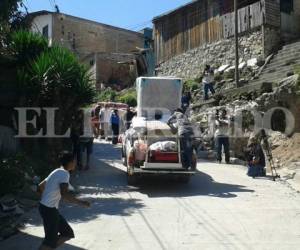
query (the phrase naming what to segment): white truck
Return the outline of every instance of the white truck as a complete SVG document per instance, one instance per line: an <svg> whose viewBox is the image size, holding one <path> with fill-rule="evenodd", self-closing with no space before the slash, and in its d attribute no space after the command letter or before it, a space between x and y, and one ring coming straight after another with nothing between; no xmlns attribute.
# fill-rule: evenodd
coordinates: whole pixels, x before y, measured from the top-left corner
<svg viewBox="0 0 300 250"><path fill-rule="evenodd" d="M181 150L178 135L170 127L167 122L172 113L181 105L181 98L183 85L181 79L175 78L149 77L141 77L136 80L137 96L137 115L132 121L132 125L125 133L122 144L122 153L123 163L127 168L128 184L135 184L139 177L143 175L155 174L164 175L171 175L176 177L180 181L185 183L189 181L191 176L195 174L195 170L187 170L183 167L181 157ZM192 169L196 169L197 160L195 152L192 159L194 165Z"/></svg>

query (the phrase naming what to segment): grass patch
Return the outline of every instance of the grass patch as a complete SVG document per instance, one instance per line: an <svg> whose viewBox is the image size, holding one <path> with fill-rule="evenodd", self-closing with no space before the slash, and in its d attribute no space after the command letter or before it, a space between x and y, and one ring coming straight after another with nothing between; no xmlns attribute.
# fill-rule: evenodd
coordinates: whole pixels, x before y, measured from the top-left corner
<svg viewBox="0 0 300 250"><path fill-rule="evenodd" d="M117 92L111 89L107 89L102 91L98 94L97 99L98 102L119 102L124 103L132 107L138 106L137 105L137 94L135 89L130 89L124 90L120 92Z"/></svg>
<svg viewBox="0 0 300 250"><path fill-rule="evenodd" d="M184 82L184 89L188 91L194 91L198 89L199 89L199 82L195 80L186 80L188 81Z"/></svg>

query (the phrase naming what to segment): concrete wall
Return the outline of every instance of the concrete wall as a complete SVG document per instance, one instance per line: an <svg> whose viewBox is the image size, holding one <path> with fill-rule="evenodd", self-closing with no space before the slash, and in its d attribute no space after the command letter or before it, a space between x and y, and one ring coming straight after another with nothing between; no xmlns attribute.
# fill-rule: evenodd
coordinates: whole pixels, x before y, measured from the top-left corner
<svg viewBox="0 0 300 250"><path fill-rule="evenodd" d="M53 31L52 33L53 27L53 18L51 14L47 14L49 15L38 16L34 18L31 25L31 29L33 32L42 34L43 28L48 25L48 35L49 43L50 47L52 45L53 37Z"/></svg>
<svg viewBox="0 0 300 250"><path fill-rule="evenodd" d="M81 57L83 57L89 54L99 52L119 52L126 53L136 49L137 46L143 48L144 44L144 38L142 34L135 32L107 25L101 24L91 21L62 14L55 14L53 16L53 37L54 41L73 50Z"/></svg>
<svg viewBox="0 0 300 250"><path fill-rule="evenodd" d="M97 90L101 90L102 86L109 87L120 90L133 85L134 82L137 77L137 69L136 58L134 54L120 53L97 53L85 58L84 63L90 67L90 72L94 78L95 84Z"/></svg>
<svg viewBox="0 0 300 250"><path fill-rule="evenodd" d="M294 9L291 13L287 13L281 12L281 28L282 34L285 40L288 41L289 41L289 39L299 38L300 36L300 0L294 0L293 7L294 5ZM284 0L280 0L282 1Z"/></svg>
<svg viewBox="0 0 300 250"><path fill-rule="evenodd" d="M270 26L265 26L263 29L263 34L264 32L263 39L263 51L264 57L266 57L275 52L278 50L281 43L282 38L281 36L281 32L279 28Z"/></svg>

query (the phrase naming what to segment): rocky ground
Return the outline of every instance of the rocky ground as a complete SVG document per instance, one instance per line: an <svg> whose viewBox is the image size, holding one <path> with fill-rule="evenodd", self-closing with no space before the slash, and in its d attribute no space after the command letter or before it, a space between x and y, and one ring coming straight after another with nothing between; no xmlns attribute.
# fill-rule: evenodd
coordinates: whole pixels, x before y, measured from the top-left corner
<svg viewBox="0 0 300 250"><path fill-rule="evenodd" d="M264 90L250 90L246 92L234 93L225 93L221 99L216 102L200 105L197 104L197 99L193 105L192 120L197 123L200 128L205 131L201 136L207 139L207 145L211 144L211 139L213 136L214 131L213 127L216 110L224 107L233 121L233 127L231 130L231 148L233 157L243 159L244 154L243 150L246 146L249 138L253 133L255 126L261 127L270 126L266 123L262 124L256 124L262 121L262 117L255 120L252 114L256 114L260 117L266 114L273 109L282 108L289 110L290 115L285 117L279 116L272 120L272 126L279 130L285 127L285 132L276 132L269 129L267 131L269 138L269 143L273 151L273 155L276 166L284 179L291 183L292 186L300 191L300 178L299 167L300 163L299 126L299 117L300 113L299 108L300 101L299 88L299 75L294 75L279 82L278 86L264 93Z"/></svg>
<svg viewBox="0 0 300 250"><path fill-rule="evenodd" d="M300 134L298 133L289 138L285 140L281 141L280 145L275 149L273 151L273 155L275 159L275 162L279 165L280 169L279 171L281 175L281 177L285 180L295 189L299 191L300 191L300 138Z"/></svg>

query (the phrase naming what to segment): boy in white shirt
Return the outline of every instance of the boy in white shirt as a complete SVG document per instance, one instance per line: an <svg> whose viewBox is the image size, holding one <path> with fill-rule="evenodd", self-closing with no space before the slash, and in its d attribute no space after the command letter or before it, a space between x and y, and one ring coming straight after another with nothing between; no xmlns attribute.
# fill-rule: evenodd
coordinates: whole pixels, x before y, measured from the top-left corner
<svg viewBox="0 0 300 250"><path fill-rule="evenodd" d="M67 241L75 237L72 229L63 216L59 213L58 209L61 198L67 201L87 208L91 206L89 202L77 199L75 196L68 192L69 181L70 177L69 171L74 170L76 165L73 153L67 152L62 152L60 159L61 167L55 170L43 181L39 185L38 189L42 196L40 203L39 210L41 216L43 220L45 234L45 238L42 244L39 249L42 250L46 250L55 249Z"/></svg>

